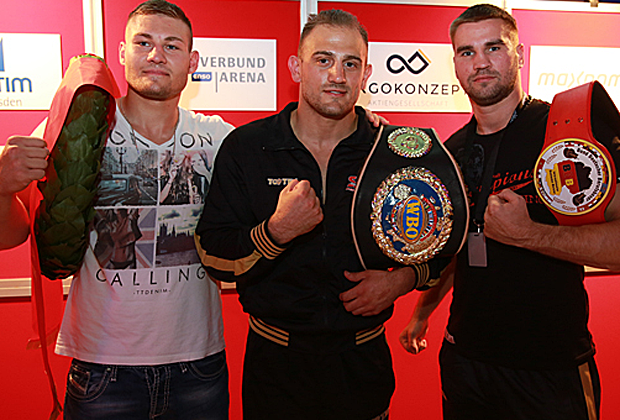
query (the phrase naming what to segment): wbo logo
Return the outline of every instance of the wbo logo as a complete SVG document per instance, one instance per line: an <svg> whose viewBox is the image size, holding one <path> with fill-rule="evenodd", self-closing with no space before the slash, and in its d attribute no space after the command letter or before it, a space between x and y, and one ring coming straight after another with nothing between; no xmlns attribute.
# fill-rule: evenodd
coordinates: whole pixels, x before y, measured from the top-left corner
<svg viewBox="0 0 620 420"><path fill-rule="evenodd" d="M393 74L399 74L406 70L415 75L420 74L429 67L431 61L420 49L407 59L398 54L394 54L389 57L386 62L386 66L388 71Z"/></svg>
<svg viewBox="0 0 620 420"><path fill-rule="evenodd" d="M427 221L426 219L422 201L419 197L413 195L408 198L401 210L400 221L400 228L409 243L413 243L419 239L422 234L422 228L426 227Z"/></svg>
<svg viewBox="0 0 620 420"><path fill-rule="evenodd" d="M448 241L452 227L452 207L447 189L435 174L422 167L409 166L400 169L388 176L377 189L371 203L372 209L370 216L373 238L384 254L397 261L406 264L425 262L441 251Z"/></svg>

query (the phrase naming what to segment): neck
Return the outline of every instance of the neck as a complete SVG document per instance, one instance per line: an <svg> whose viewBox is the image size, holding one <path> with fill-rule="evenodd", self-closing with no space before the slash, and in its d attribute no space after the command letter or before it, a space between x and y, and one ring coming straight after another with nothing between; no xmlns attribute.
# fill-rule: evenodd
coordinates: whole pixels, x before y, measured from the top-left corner
<svg viewBox="0 0 620 420"><path fill-rule="evenodd" d="M294 132L298 139L306 146L312 145L316 145L320 147L323 145L335 145L345 138L352 134L357 128L357 115L354 109L341 118L330 118L322 116L303 102L300 102L297 110L292 112L290 121Z"/></svg>
<svg viewBox="0 0 620 420"><path fill-rule="evenodd" d="M173 137L178 121L178 97L168 100L158 101L145 98L135 93L129 89L127 95L119 100L118 104L122 113L134 130L144 137L157 144L162 144Z"/></svg>
<svg viewBox="0 0 620 420"><path fill-rule="evenodd" d="M512 93L501 101L495 104L487 106L481 106L472 102L472 108L477 124L477 130L478 134L492 134L501 130L507 126L511 119L514 112L517 107L523 100L524 94L521 89L515 89Z"/></svg>

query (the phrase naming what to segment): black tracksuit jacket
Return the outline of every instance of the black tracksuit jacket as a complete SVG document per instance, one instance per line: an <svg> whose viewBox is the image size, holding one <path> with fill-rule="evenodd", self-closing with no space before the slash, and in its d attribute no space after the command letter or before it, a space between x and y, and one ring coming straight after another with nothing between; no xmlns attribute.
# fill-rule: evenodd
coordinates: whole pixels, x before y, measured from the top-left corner
<svg viewBox="0 0 620 420"><path fill-rule="evenodd" d="M363 270L352 241L350 217L352 200L358 174L373 145L376 130L368 123L363 109L357 107L358 127L353 134L339 143L332 153L328 167L325 186L323 186L319 166L311 154L295 136L290 126L290 113L298 106L292 102L279 114L247 124L234 130L225 140L216 158L213 181L202 216L196 230L199 254L211 278L227 282L236 282L240 300L246 312L288 332L330 334L352 333L380 325L392 315L393 306L374 316L355 316L345 310L339 294L357 285L344 278L344 270L355 272ZM313 230L280 247L267 235L266 222L275 211L280 191L290 179L309 180L322 203L324 218Z"/></svg>

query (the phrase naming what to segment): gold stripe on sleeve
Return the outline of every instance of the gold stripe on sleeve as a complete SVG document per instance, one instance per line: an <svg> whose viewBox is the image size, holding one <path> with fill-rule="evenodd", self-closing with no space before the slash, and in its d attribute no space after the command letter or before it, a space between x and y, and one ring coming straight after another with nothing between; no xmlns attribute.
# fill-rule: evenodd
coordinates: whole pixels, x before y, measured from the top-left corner
<svg viewBox="0 0 620 420"><path fill-rule="evenodd" d="M251 230L251 238L259 252L266 258L271 260L274 259L282 253L286 249L276 245L269 237L265 229L266 223L264 220L263 222Z"/></svg>
<svg viewBox="0 0 620 420"><path fill-rule="evenodd" d="M207 254L200 244L200 236L195 233L194 237L196 248L200 259L203 265L225 272L231 272L236 276L242 275L251 269L262 256L259 252L255 251L250 256L235 260L231 260L220 258Z"/></svg>

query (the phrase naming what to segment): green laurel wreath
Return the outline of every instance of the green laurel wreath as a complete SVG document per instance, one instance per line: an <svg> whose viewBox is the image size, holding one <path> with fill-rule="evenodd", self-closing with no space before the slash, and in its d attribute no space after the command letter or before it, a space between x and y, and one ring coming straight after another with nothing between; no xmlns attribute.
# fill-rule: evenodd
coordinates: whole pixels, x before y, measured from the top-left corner
<svg viewBox="0 0 620 420"><path fill-rule="evenodd" d="M37 183L44 199L37 212L35 224L35 232L42 274L51 279L62 279L74 274L81 265L88 246L88 227L95 214L93 203L97 193L98 178L105 141L109 124L107 118L111 104L111 94L98 87L89 85L80 87L74 96L60 135L48 159L45 179Z"/></svg>

